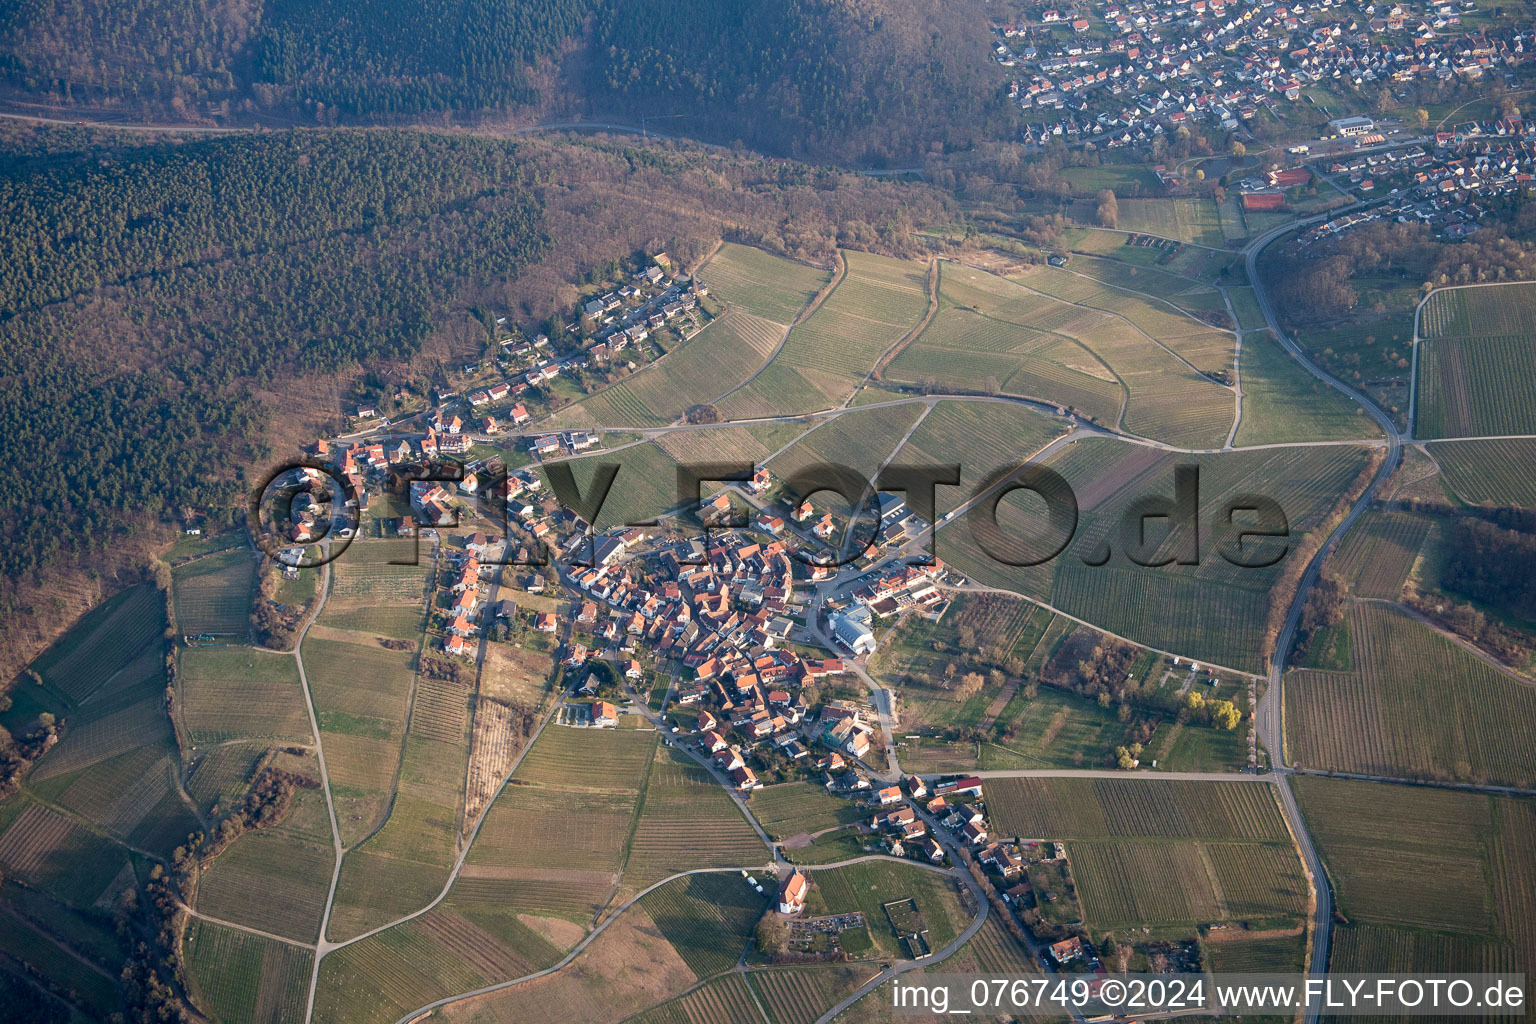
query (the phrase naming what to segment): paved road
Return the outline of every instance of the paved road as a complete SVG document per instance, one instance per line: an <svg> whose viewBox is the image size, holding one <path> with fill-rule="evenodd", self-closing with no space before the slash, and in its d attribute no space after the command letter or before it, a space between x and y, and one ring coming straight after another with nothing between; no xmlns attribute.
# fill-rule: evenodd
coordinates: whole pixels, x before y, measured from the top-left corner
<svg viewBox="0 0 1536 1024"><path fill-rule="evenodd" d="M1258 257L1267 246L1300 226L1337 215L1333 213L1278 227L1258 237L1244 250L1247 273L1258 303L1273 336L1292 357L1311 374L1361 405L1377 422L1387 438L1387 453L1369 486L1321 546L1303 572L1276 643L1267 685L1255 714L1257 736L1269 754L1271 765L1283 768L1286 764L1283 729L1283 673L1304 604L1328 554L1359 518L1400 463L1403 437L1392 420L1367 397L1321 370L1281 328L1258 270ZM1276 784L1285 815L1311 879L1315 897L1309 970L1314 977L1328 969L1333 904L1330 883L1314 844L1297 807L1287 778L1281 777ZM1307 1005L1306 1024L1315 1024L1322 1008L1316 999Z"/></svg>

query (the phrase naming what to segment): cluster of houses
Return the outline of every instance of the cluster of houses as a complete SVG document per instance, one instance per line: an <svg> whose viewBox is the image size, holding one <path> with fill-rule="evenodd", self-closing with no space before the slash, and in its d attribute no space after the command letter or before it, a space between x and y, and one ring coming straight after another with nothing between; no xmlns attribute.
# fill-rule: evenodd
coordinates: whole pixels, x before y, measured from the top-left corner
<svg viewBox="0 0 1536 1024"><path fill-rule="evenodd" d="M1327 166L1328 173L1366 199L1381 195L1387 202L1331 219L1300 236L1302 244L1310 244L1382 219L1428 224L1441 239L1455 241L1468 235L1489 211L1486 202L1491 197L1529 191L1536 183L1536 123L1513 115L1483 122L1468 122L1437 134L1431 148L1417 144L1332 159Z"/></svg>
<svg viewBox="0 0 1536 1024"><path fill-rule="evenodd" d="M1022 73L1010 84L1010 95L1023 111L1061 111L1060 117L1028 125L1025 141L1043 143L1054 137L1112 147L1143 144L1198 119L1245 139L1244 124L1265 108L1278 113L1280 100L1297 101L1311 84L1359 88L1429 79L1476 78L1522 63L1533 38L1523 30L1470 34L1460 31L1460 12L1476 8L1472 0L1442 0L1418 5L1310 0L1287 4L1269 0L1114 0L1068 9L1052 6L1030 8L1022 19L997 26L993 59Z"/></svg>
<svg viewBox="0 0 1536 1024"><path fill-rule="evenodd" d="M469 639L479 634L483 608L480 590L482 579L494 573L494 564L481 565L480 556L497 557L503 548L503 541L477 533L467 538L463 548L449 553L449 589L452 595L442 649L449 655L468 655L474 651ZM491 613L491 617L511 619L516 613L516 605L503 599Z"/></svg>

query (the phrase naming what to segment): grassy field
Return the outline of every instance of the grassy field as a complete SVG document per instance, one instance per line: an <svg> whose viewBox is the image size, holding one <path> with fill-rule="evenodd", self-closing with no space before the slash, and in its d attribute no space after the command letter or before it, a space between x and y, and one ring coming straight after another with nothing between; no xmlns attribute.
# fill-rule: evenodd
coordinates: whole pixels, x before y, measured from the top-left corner
<svg viewBox="0 0 1536 1024"><path fill-rule="evenodd" d="M1228 295L1237 318L1238 326L1241 330L1261 329L1267 327L1267 322L1258 303L1252 288L1247 286L1229 287Z"/></svg>
<svg viewBox="0 0 1536 1024"><path fill-rule="evenodd" d="M657 443L646 443L570 461L575 481L585 497L599 465L618 465L618 472L594 524L598 530L651 520L677 505L676 464Z"/></svg>
<svg viewBox="0 0 1536 1024"><path fill-rule="evenodd" d="M1298 803L1334 885L1337 908L1351 923L1335 930L1331 970L1407 971L1412 970L1531 971L1536 962L1536 815L1528 801L1466 793L1301 776L1293 781Z"/></svg>
<svg viewBox="0 0 1536 1024"><path fill-rule="evenodd" d="M1348 613L1353 658L1351 672L1300 671L1287 678L1285 688L1287 739L1295 760L1303 766L1391 776L1528 786L1536 780L1536 760L1531 743L1536 714L1536 689L1486 664L1450 640L1392 607L1356 604Z"/></svg>
<svg viewBox="0 0 1536 1024"><path fill-rule="evenodd" d="M1127 244L1129 236L1124 232L1078 227L1063 232L1062 238L1074 253L1084 253L1110 259L1135 266L1151 268L1178 275L1208 284L1242 283L1245 279L1240 270L1241 259L1233 252L1187 245L1171 256L1163 249Z"/></svg>
<svg viewBox="0 0 1536 1024"><path fill-rule="evenodd" d="M1381 316L1348 320L1323 327L1305 328L1294 333L1297 342L1320 367L1361 392L1392 416L1400 426L1406 426L1406 414L1409 406L1413 327L1411 312L1399 312Z"/></svg>
<svg viewBox="0 0 1536 1024"><path fill-rule="evenodd" d="M1003 834L1036 839L1094 841L1122 841L1134 838L1271 843L1289 843L1289 836L1270 787L1260 784L1147 779L1009 778L986 780L985 789L994 823Z"/></svg>
<svg viewBox="0 0 1536 1024"><path fill-rule="evenodd" d="M1449 441L1428 445L1427 450L1441 467L1443 480L1467 503L1482 505L1536 507L1536 475L1511 471L1511 467L1536 465L1536 439L1487 441Z"/></svg>
<svg viewBox="0 0 1536 1024"><path fill-rule="evenodd" d="M188 735L197 744L212 744L239 738L266 738L307 743L312 739L296 664L291 656L266 653L242 647L184 648L178 652L179 709Z"/></svg>
<svg viewBox="0 0 1536 1024"><path fill-rule="evenodd" d="M791 324L830 277L828 270L806 266L762 250L733 243L725 243L699 271L698 276L710 289L712 295L732 308L738 308L754 316L785 325Z"/></svg>
<svg viewBox="0 0 1536 1024"><path fill-rule="evenodd" d="M306 998L313 954L309 951L202 921L192 920L183 944L189 982L198 1006L221 1024L301 1024L305 1020Z"/></svg>
<svg viewBox="0 0 1536 1024"><path fill-rule="evenodd" d="M790 782L753 791L748 800L748 809L772 838L782 839L803 833L812 833L861 820L864 816L860 809L851 802L831 795L823 786L806 782Z"/></svg>
<svg viewBox="0 0 1536 1024"><path fill-rule="evenodd" d="M248 631L255 572L255 558L249 550L239 548L186 563L172 571L174 607L178 630L184 634L211 633L245 635Z"/></svg>
<svg viewBox="0 0 1536 1024"><path fill-rule="evenodd" d="M1239 445L1303 441L1346 440L1381 436L1379 429L1356 402L1302 368L1266 331L1248 333L1243 340L1241 363L1241 384L1244 392L1243 417L1234 442Z"/></svg>
<svg viewBox="0 0 1536 1024"><path fill-rule="evenodd" d="M1225 243L1219 211L1214 201L1206 198L1121 198L1118 203L1118 226L1121 230L1154 235L1219 248Z"/></svg>
<svg viewBox="0 0 1536 1024"><path fill-rule="evenodd" d="M1060 448L1046 462L1073 486L1081 512L1072 541L1053 561L1030 567L1007 566L979 547L969 528L941 530L937 546L940 558L978 581L1035 598L1137 643L1246 671L1260 672L1274 588L1291 561L1302 534L1316 528L1344 490L1368 467L1368 452L1348 446L1268 449L1193 456L1161 454L1152 449L1109 440L1085 439ZM1287 518L1291 537L1281 561L1265 568L1243 568L1230 564L1210 545L1202 546L1200 565L1148 568L1131 563L1123 549L1120 522L1131 503L1148 495L1171 494L1175 463L1196 465L1200 471L1200 502L1210 516L1235 497L1259 490L1279 503ZM1041 525L1038 499L1008 497L997 506L998 523L1005 537L1035 539L1030 548L1010 554L1040 557L1059 544L1064 536ZM1085 564L1107 546L1112 554L1103 566ZM1173 543L1188 533L1183 526L1173 536ZM973 510L964 517L967 521L983 513Z"/></svg>
<svg viewBox="0 0 1536 1024"><path fill-rule="evenodd" d="M1338 549L1330 568L1351 585L1352 592L1360 597L1397 600L1430 532L1431 521L1426 517L1404 512L1372 510L1355 525Z"/></svg>
<svg viewBox="0 0 1536 1024"><path fill-rule="evenodd" d="M868 373L881 356L921 321L927 307L926 269L922 264L845 250L846 273L814 313L791 331L781 351L757 378L725 400L722 409L732 418L810 411L830 406L847 396Z"/></svg>
<svg viewBox="0 0 1536 1024"><path fill-rule="evenodd" d="M862 912L874 944L869 956L904 956L900 942L885 913L884 904L909 898L915 900L928 932L927 939L932 949L938 950L953 940L970 920L956 894L956 882L953 876L882 858L837 868L811 871L814 890L808 901L808 909L831 914Z"/></svg>

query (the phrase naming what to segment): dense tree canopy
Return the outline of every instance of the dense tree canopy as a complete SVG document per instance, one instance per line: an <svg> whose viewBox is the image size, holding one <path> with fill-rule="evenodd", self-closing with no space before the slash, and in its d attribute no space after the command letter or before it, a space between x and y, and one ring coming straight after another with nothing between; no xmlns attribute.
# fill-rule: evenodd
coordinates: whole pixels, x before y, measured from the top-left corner
<svg viewBox="0 0 1536 1024"><path fill-rule="evenodd" d="M288 372L342 366L380 356L407 358L417 350L464 280L473 275L512 277L548 248L540 206L526 185L515 146L485 141L373 132L220 139L199 144L152 146L115 160L59 162L0 181L0 347L8 372L0 382L0 450L10 465L29 467L0 483L5 574L34 570L60 549L103 543L135 516L228 504L241 474L234 466L266 454L260 430L272 412L253 395Z"/></svg>

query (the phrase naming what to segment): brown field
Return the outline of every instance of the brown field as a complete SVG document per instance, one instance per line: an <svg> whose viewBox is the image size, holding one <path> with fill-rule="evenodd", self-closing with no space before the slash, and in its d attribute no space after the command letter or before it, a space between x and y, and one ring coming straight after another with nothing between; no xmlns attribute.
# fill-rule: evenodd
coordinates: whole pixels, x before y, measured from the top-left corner
<svg viewBox="0 0 1536 1024"><path fill-rule="evenodd" d="M570 964L551 975L450 1005L437 1012L448 1022L514 1021L518 1024L567 1024L576 1019L588 1024L610 1024L682 993L698 980L642 907L635 905L625 912Z"/></svg>

